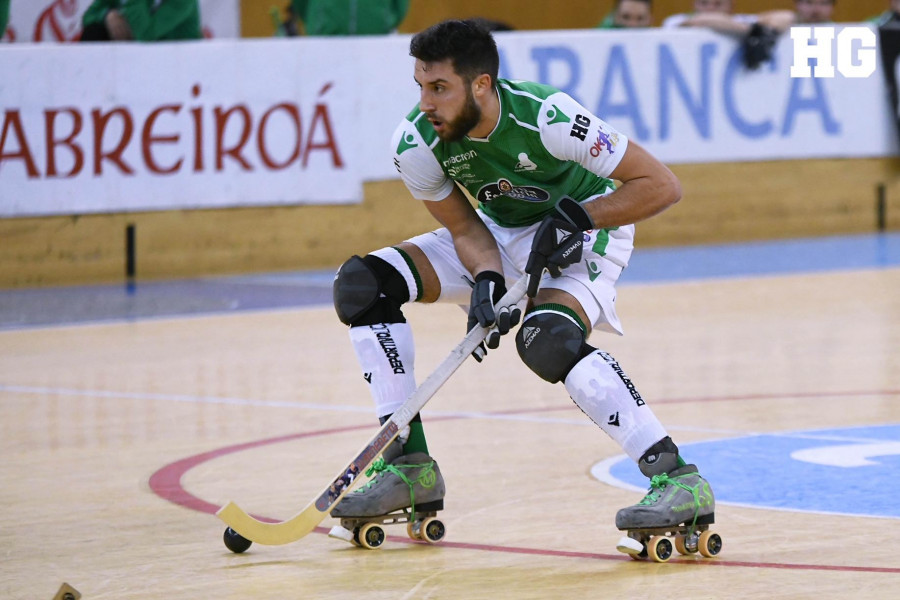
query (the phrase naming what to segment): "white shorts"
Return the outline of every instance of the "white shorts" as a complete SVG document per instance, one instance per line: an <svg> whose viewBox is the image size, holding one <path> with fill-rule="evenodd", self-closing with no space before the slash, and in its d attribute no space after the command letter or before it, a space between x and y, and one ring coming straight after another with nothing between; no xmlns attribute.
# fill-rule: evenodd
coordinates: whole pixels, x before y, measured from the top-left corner
<svg viewBox="0 0 900 600"><path fill-rule="evenodd" d="M582 261L563 270L561 277L553 278L545 272L540 287L565 291L577 299L594 328L621 335L623 330L615 309L615 285L623 269L627 266L633 247L634 225L628 225L611 231L597 230L586 232ZM471 297L472 276L457 257L450 232L442 228L405 240L419 247L433 266L441 285L440 302L449 302L467 306ZM501 254L504 276L509 287L523 275L534 235L539 223L527 227L513 228L501 227L479 211L480 216L496 239ZM393 265L407 280L411 297L415 299L417 288L415 277L403 257L394 248L385 248L372 253Z"/></svg>

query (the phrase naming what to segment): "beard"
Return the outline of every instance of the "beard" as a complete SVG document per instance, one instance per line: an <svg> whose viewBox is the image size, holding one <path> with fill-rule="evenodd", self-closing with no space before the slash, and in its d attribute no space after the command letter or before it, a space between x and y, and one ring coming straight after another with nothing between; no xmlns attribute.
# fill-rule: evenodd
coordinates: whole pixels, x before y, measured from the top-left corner
<svg viewBox="0 0 900 600"><path fill-rule="evenodd" d="M467 94L466 102L462 110L458 116L452 120L444 122L445 128L443 132L438 132L439 138L445 142L455 142L460 140L464 137L481 121L482 111L475 101L473 95L470 90Z"/></svg>

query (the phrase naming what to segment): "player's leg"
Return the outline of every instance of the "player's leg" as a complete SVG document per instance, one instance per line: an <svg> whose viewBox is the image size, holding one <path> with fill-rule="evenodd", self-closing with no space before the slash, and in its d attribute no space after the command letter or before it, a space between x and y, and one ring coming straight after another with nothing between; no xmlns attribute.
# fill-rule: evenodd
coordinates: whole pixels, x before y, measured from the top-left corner
<svg viewBox="0 0 900 600"><path fill-rule="evenodd" d="M665 429L614 357L586 343L592 327L622 333L614 305L614 284L622 268L595 255L579 265L573 265L558 279L546 280L524 319L516 340L521 359L540 377L552 383L563 382L572 400L637 463L642 473L651 479L651 491L639 504L618 511L616 522L620 529L673 525L699 517L711 520L714 509L713 493L693 465L686 465ZM676 493L659 493L667 489Z"/></svg>
<svg viewBox="0 0 900 600"><path fill-rule="evenodd" d="M448 256L456 257L448 237L437 232L414 238L395 247L383 248L364 257L351 257L339 270L334 283L335 308L341 321L349 326L352 343L375 404L377 416L382 425L415 389L413 334L401 308L409 301L433 302L442 294L442 276L457 268L445 263ZM441 508L446 488L437 463L430 457L420 415L416 415L406 431L402 432L397 441L385 450L382 461L377 462L371 481L350 494L331 512L334 517L360 517L381 515L416 504L416 510L436 510Z"/></svg>
<svg viewBox="0 0 900 600"><path fill-rule="evenodd" d="M415 357L413 334L401 308L409 301L430 301L439 291L439 283L431 265L418 248L407 243L394 247L384 248L362 257L356 256L350 258L339 269L334 282L333 292L335 309L341 321L349 327L350 338L375 404L376 415L383 424L416 388L414 361ZM400 438L404 445L410 444L408 451L427 451L420 419L416 418L410 426L410 432L402 432Z"/></svg>

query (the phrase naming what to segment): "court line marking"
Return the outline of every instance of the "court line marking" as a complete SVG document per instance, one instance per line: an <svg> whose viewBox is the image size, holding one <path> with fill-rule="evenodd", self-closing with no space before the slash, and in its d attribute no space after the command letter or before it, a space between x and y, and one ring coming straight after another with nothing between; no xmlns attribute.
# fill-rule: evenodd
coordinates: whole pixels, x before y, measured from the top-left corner
<svg viewBox="0 0 900 600"><path fill-rule="evenodd" d="M374 415L371 404L364 406L252 399L248 398L117 391L4 384L0 383L0 392L26 394L108 398L203 404L280 408L293 408L331 412L350 412ZM585 426L595 426L590 420L579 417L570 419L566 418L538 417L532 414L576 409L574 404L563 402L557 405L524 411L517 409L493 412L428 410L429 417L520 421ZM819 399L825 397L834 397L900 396L900 390L859 390L838 392L810 392L721 396L670 398L660 398L650 401L653 406L672 404L767 400L795 398L800 399ZM779 435L779 432L750 432L743 430L716 430L668 426L673 430L685 430L742 435Z"/></svg>
<svg viewBox="0 0 900 600"><path fill-rule="evenodd" d="M152 491L161 498L188 509L210 514L215 514L219 507L188 492L181 484L183 477L193 468L208 461L231 454L268 445L308 438L326 436L364 429L371 430L373 424L367 423L291 434L224 447L182 459L164 466L150 476L149 485ZM768 568L804 571L857 572L874 573L900 574L900 568L767 562L692 559L688 558L674 558L668 562L702 566L744 568ZM443 541L441 547L503 553L613 561L633 561L630 557L619 554L609 554L471 543ZM387 536L392 542L408 544L426 544L423 542L397 536ZM430 422L466 417L445 416L429 419ZM327 535L328 528L316 527L314 532ZM258 519L271 522L278 521L269 517L254 515Z"/></svg>

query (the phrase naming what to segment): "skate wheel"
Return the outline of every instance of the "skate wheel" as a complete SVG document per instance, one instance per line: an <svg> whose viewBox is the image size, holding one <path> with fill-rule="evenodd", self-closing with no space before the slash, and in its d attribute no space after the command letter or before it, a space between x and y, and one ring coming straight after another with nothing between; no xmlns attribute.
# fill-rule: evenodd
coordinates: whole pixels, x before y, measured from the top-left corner
<svg viewBox="0 0 900 600"><path fill-rule="evenodd" d="M368 549L377 549L384 543L386 536L382 527L376 523L367 523L360 527L357 534L354 537L358 542L361 547Z"/></svg>
<svg viewBox="0 0 900 600"><path fill-rule="evenodd" d="M407 523L407 533L410 538L414 540L418 540L422 539L421 534L421 522L417 521Z"/></svg>
<svg viewBox="0 0 900 600"><path fill-rule="evenodd" d="M689 535L680 534L675 537L675 548L678 553L682 555L687 555L695 553L698 551L698 536L695 532Z"/></svg>
<svg viewBox="0 0 900 600"><path fill-rule="evenodd" d="M224 532L223 539L225 545L228 549L237 554L243 553L245 551L252 545L252 541L242 536L230 527L227 527Z"/></svg>
<svg viewBox="0 0 900 600"><path fill-rule="evenodd" d="M429 517L421 522L419 529L420 539L432 544L439 542L443 539L446 533L446 528L442 521L433 517Z"/></svg>
<svg viewBox="0 0 900 600"><path fill-rule="evenodd" d="M721 537L717 533L707 530L700 535L699 542L699 551L702 556L712 558L720 553L723 545Z"/></svg>
<svg viewBox="0 0 900 600"><path fill-rule="evenodd" d="M665 536L653 536L647 545L647 554L654 562L665 562L669 560L673 553L673 545L670 539Z"/></svg>

